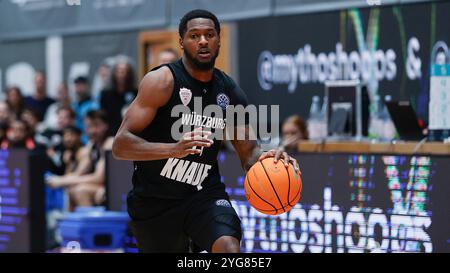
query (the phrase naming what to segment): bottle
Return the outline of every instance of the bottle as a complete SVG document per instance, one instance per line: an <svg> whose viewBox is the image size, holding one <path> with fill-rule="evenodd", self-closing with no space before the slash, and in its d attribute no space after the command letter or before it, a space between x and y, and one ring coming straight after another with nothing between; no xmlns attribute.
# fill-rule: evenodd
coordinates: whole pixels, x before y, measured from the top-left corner
<svg viewBox="0 0 450 273"><path fill-rule="evenodd" d="M383 124L382 131L382 139L385 141L390 141L396 137L396 129L394 123L393 123L389 113L385 104L383 103L380 115L381 115L381 119ZM391 97L390 95L386 95L384 101L389 102L387 101L391 101Z"/></svg>
<svg viewBox="0 0 450 273"><path fill-rule="evenodd" d="M377 96L376 94L370 104L369 111L369 122L368 135L369 139L374 140L378 139L377 138L375 127L375 116L377 106L376 105L376 96Z"/></svg>
<svg viewBox="0 0 450 273"><path fill-rule="evenodd" d="M328 101L328 97L326 96L324 96L321 110L319 122L320 124L320 138L324 139L326 138L328 133L327 128L327 113Z"/></svg>
<svg viewBox="0 0 450 273"><path fill-rule="evenodd" d="M320 139L320 122L321 110L320 106L319 101L320 100L318 96L313 96L309 114L308 123L308 129L309 135L311 140L316 140Z"/></svg>
<svg viewBox="0 0 450 273"><path fill-rule="evenodd" d="M373 102L372 101L370 111L369 132L369 138L376 140L380 140L383 133L383 123L381 119L381 107L380 96L375 94Z"/></svg>

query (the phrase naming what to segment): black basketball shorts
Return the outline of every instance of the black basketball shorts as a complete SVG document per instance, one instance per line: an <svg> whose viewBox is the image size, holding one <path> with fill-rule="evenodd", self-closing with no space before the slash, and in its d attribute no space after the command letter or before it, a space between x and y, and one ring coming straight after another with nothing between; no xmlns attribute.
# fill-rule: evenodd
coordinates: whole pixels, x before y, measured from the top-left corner
<svg viewBox="0 0 450 273"><path fill-rule="evenodd" d="M204 189L185 199L166 199L151 197L142 197L138 196L131 191L127 197L128 212L131 218L130 227L132 232L136 239L139 252L145 253L164 252L192 252L192 245L195 244L197 250L201 249L210 252L215 241L222 236L232 236L236 238L240 241L242 235L241 226L241 222L236 212L230 203L229 198L222 186L209 189Z"/></svg>

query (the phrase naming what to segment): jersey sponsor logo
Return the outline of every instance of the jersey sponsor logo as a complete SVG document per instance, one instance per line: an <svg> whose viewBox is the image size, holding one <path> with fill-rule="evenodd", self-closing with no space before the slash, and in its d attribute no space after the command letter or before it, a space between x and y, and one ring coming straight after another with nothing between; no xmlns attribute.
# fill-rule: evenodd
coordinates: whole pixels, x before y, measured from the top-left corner
<svg viewBox="0 0 450 273"><path fill-rule="evenodd" d="M182 125L186 125L191 126L208 128L219 129L224 129L226 124L226 119L219 118L200 115L195 112L193 112L189 114L182 114Z"/></svg>
<svg viewBox="0 0 450 273"><path fill-rule="evenodd" d="M207 178L212 167L211 165L196 162L174 158L169 158L165 165L160 173L160 175L169 179L177 181L177 182L186 183L197 187L198 191L202 189L201 183Z"/></svg>
<svg viewBox="0 0 450 273"><path fill-rule="evenodd" d="M231 207L231 205L228 201L224 199L219 199L221 200L218 200L214 203L218 206L229 207Z"/></svg>
<svg viewBox="0 0 450 273"><path fill-rule="evenodd" d="M219 93L217 96L217 105L218 105L223 109L224 109L225 111L226 107L230 105L230 100L228 96L223 93Z"/></svg>
<svg viewBox="0 0 450 273"><path fill-rule="evenodd" d="M191 100L192 98L192 93L190 89L184 88L180 88L179 95L181 100L183 104L183 105L187 106Z"/></svg>

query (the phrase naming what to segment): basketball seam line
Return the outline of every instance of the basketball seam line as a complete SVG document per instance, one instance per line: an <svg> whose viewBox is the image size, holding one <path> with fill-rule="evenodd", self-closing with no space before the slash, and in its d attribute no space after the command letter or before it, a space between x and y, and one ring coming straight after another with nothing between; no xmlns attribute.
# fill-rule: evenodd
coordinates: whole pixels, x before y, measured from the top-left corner
<svg viewBox="0 0 450 273"><path fill-rule="evenodd" d="M276 214L277 209L273 210L268 210L262 209L255 207L253 208L263 211L275 211ZM294 200L295 200L296 197L300 195L301 190L300 190L295 194L294 198L291 199ZM296 204L295 205L291 205L289 201L288 204L291 208L294 208Z"/></svg>
<svg viewBox="0 0 450 273"><path fill-rule="evenodd" d="M275 211L276 213L277 209L273 210L266 210L254 207L257 209L263 211L264 211L270 212ZM293 199L291 200L295 200L296 197L300 195L301 191L300 189L295 195ZM290 202L288 202L288 205L293 208L294 208L295 205L290 205Z"/></svg>
<svg viewBox="0 0 450 273"><path fill-rule="evenodd" d="M272 182L265 168L264 163L263 165L261 161L259 161L259 162L263 168L264 171L267 177L268 178L273 190L277 197L278 201L279 201L282 208L285 213L287 211L284 208L283 203L282 203L280 198L279 197L277 191L276 193L275 187L274 187Z"/></svg>
<svg viewBox="0 0 450 273"><path fill-rule="evenodd" d="M292 207L292 205L290 203L290 197L289 199L290 191L290 177L289 172L287 168L285 168L286 172L287 172L288 180L288 192L287 197L288 205ZM289 165L288 166L289 168Z"/></svg>
<svg viewBox="0 0 450 273"><path fill-rule="evenodd" d="M253 188L247 176L246 178L247 182L250 188L255 194L258 197L263 201L268 204L272 207L273 207L275 211L277 211L276 207L275 207L270 203L260 196ZM254 173L255 177L257 180L258 178L256 177L256 173ZM253 171L254 172L254 169Z"/></svg>
<svg viewBox="0 0 450 273"><path fill-rule="evenodd" d="M301 190L299 190L297 194L294 196L293 200L295 200L295 199L301 192ZM293 207L296 205L291 205L289 206Z"/></svg>
<svg viewBox="0 0 450 273"><path fill-rule="evenodd" d="M262 211L270 212L275 211L276 213L277 209L273 210L266 210L254 207L256 209ZM300 192L301 194L301 190L299 190L295 195L293 199L291 200L295 200L296 197L299 196ZM291 208L294 208L295 205L290 205L290 201L288 204Z"/></svg>

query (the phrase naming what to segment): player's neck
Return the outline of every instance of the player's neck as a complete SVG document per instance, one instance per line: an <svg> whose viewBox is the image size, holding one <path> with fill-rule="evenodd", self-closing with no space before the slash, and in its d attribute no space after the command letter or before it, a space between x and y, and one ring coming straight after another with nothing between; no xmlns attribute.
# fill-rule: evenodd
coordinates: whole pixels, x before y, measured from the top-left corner
<svg viewBox="0 0 450 273"><path fill-rule="evenodd" d="M202 82L210 82L212 79L213 75L213 71L214 69L212 68L208 70L203 71L203 70L196 69L194 65L188 60L184 57L182 59L183 64L185 68L192 78Z"/></svg>

